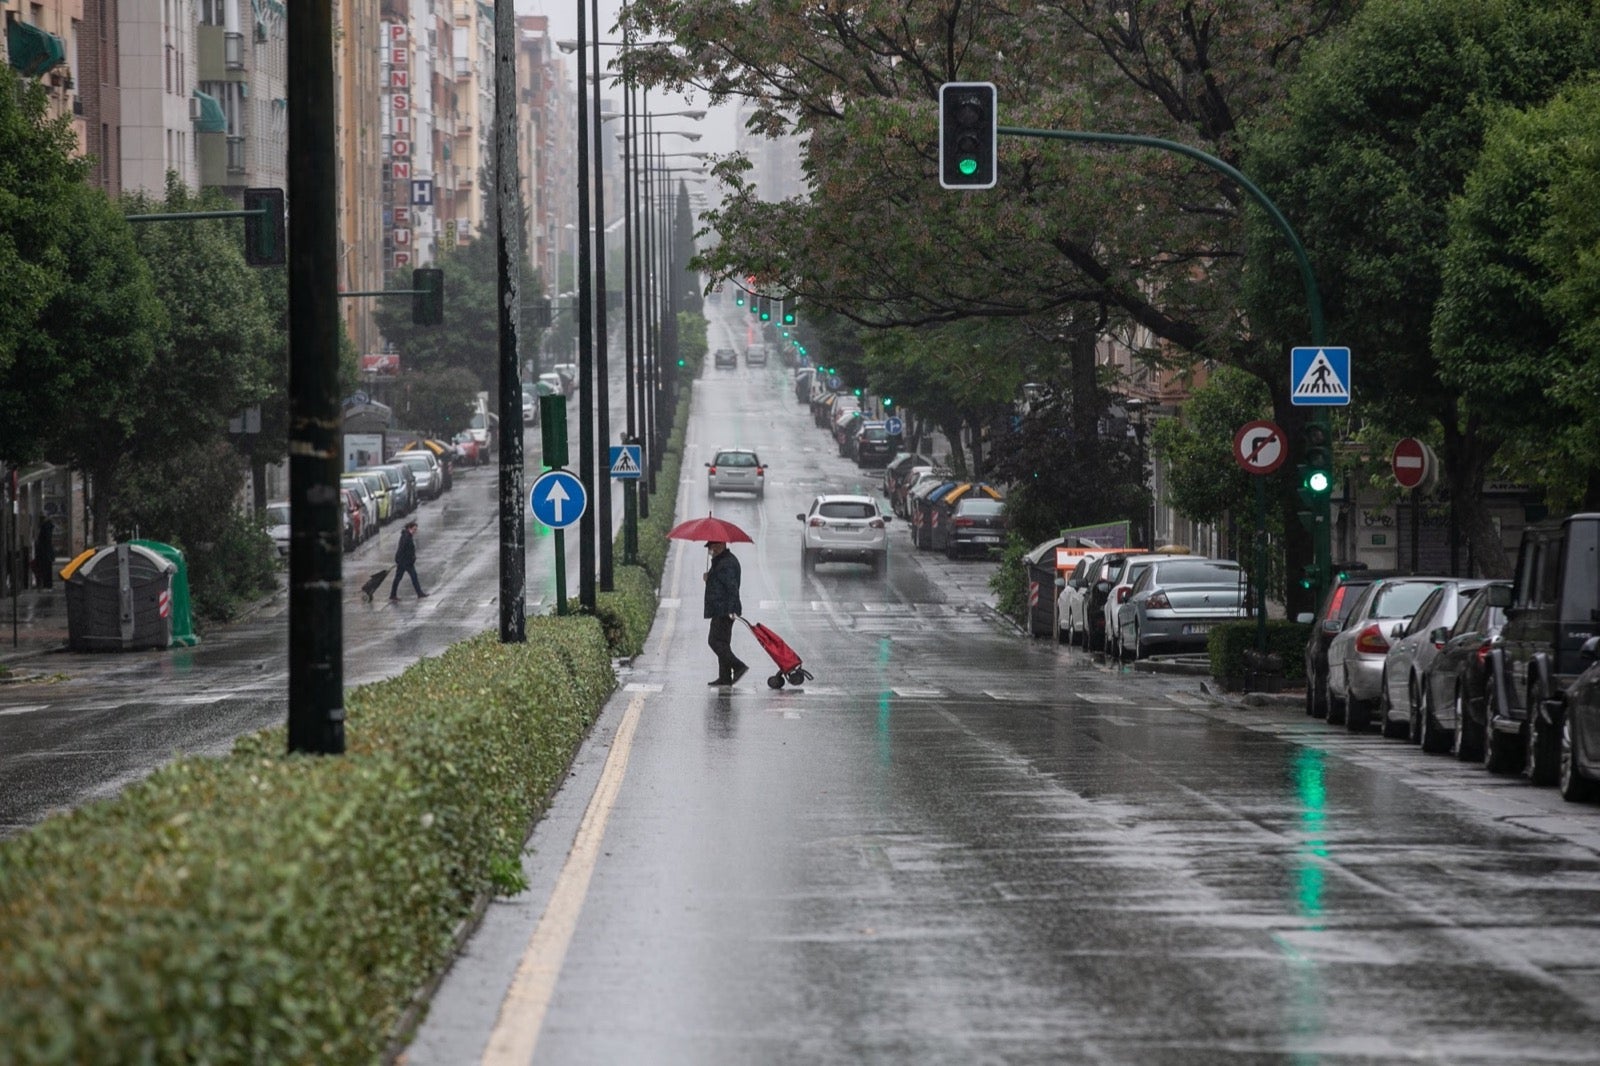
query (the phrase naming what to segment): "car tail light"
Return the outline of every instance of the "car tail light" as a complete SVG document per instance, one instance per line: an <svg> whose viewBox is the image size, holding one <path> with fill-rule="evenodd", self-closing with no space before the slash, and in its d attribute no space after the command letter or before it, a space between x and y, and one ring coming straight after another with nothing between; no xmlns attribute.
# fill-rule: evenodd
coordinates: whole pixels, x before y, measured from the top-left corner
<svg viewBox="0 0 1600 1066"><path fill-rule="evenodd" d="M1117 589L1116 598L1117 603L1123 603L1128 600L1131 590L1131 586L1125 586Z"/></svg>
<svg viewBox="0 0 1600 1066"><path fill-rule="evenodd" d="M874 518L868 522L869 528L877 529L881 529L885 528L885 522L880 518Z"/></svg>
<svg viewBox="0 0 1600 1066"><path fill-rule="evenodd" d="M1157 592L1148 597L1146 603L1147 608L1154 609L1171 609L1170 601L1164 592Z"/></svg>
<svg viewBox="0 0 1600 1066"><path fill-rule="evenodd" d="M764 477L764 468L758 466L756 469L756 477Z"/></svg>
<svg viewBox="0 0 1600 1066"><path fill-rule="evenodd" d="M1370 654L1385 654L1389 649L1389 645L1382 632L1381 626L1377 624L1369 624L1361 630L1355 641L1356 652Z"/></svg>
<svg viewBox="0 0 1600 1066"><path fill-rule="evenodd" d="M956 527L970 527L976 524L973 519L966 517L957 517L952 520L952 525Z"/></svg>
<svg viewBox="0 0 1600 1066"><path fill-rule="evenodd" d="M813 528L821 528L826 526L825 520L819 516L815 516L810 519L808 525Z"/></svg>
<svg viewBox="0 0 1600 1066"><path fill-rule="evenodd" d="M717 468L715 465L711 465L708 470L710 475L715 475L717 472Z"/></svg>

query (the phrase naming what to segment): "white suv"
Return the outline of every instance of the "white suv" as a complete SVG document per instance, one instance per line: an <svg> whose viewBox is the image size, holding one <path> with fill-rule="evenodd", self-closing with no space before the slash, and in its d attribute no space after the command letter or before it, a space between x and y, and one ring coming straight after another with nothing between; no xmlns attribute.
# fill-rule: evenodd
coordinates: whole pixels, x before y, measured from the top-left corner
<svg viewBox="0 0 1600 1066"><path fill-rule="evenodd" d="M808 512L796 515L803 524L802 547L802 568L811 572L818 562L841 560L867 562L875 573L881 573L886 565L888 548L886 526L893 518L883 512L876 499L869 495L819 495L813 499Z"/></svg>

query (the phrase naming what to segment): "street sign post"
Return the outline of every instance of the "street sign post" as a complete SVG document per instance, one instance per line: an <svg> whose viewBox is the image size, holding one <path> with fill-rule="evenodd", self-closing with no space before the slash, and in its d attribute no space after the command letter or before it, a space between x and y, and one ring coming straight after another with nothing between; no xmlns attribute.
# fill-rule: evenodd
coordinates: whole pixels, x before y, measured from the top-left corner
<svg viewBox="0 0 1600 1066"><path fill-rule="evenodd" d="M885 423L885 431L891 436L899 436L903 435L904 425L902 420L898 417L889 417Z"/></svg>
<svg viewBox="0 0 1600 1066"><path fill-rule="evenodd" d="M611 478L618 480L638 480L642 475L642 450L640 445L612 445L609 450L609 469Z"/></svg>
<svg viewBox="0 0 1600 1066"><path fill-rule="evenodd" d="M530 510L538 521L554 530L554 543L557 615L568 614L566 591L564 529L578 522L587 509L587 494L580 479L565 470L550 470L540 476L532 486L529 496Z"/></svg>
<svg viewBox="0 0 1600 1066"><path fill-rule="evenodd" d="M1246 424L1236 432L1233 444L1233 455L1237 464L1248 473L1255 475L1271 474L1281 467L1288 454L1283 432L1274 422L1259 419Z"/></svg>
<svg viewBox="0 0 1600 1066"><path fill-rule="evenodd" d="M1407 437L1397 442L1391 454L1391 465L1394 477L1401 488L1411 490L1418 489L1427 480L1431 467L1429 450L1419 439Z"/></svg>
<svg viewBox="0 0 1600 1066"><path fill-rule="evenodd" d="M1292 404L1299 406L1342 406L1351 403L1351 353L1348 347L1315 346L1291 348L1291 368L1290 383Z"/></svg>

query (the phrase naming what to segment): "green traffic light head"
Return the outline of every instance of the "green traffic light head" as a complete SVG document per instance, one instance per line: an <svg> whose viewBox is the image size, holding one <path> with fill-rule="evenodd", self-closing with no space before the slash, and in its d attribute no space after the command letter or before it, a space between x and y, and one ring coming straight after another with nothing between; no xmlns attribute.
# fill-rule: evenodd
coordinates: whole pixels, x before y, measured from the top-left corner
<svg viewBox="0 0 1600 1066"><path fill-rule="evenodd" d="M686 360L683 358L679 358L677 361L677 366L681 368L686 365Z"/></svg>
<svg viewBox="0 0 1600 1066"><path fill-rule="evenodd" d="M894 400L890 397L884 397L882 402L885 409L890 408L894 405Z"/></svg>
<svg viewBox="0 0 1600 1066"><path fill-rule="evenodd" d="M1331 479L1327 471L1321 470L1313 470L1308 475L1306 481L1306 487L1311 491L1318 494L1326 493L1331 488Z"/></svg>

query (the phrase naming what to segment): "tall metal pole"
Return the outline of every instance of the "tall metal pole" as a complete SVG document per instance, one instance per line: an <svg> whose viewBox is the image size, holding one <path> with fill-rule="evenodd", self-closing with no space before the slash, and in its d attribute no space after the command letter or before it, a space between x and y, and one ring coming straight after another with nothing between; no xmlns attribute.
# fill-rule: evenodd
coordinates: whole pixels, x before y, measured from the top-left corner
<svg viewBox="0 0 1600 1066"><path fill-rule="evenodd" d="M647 519L650 514L650 495L654 484L647 478L654 450L648 434L647 396L648 337L646 327L647 303L644 212L642 185L641 149L635 148L633 159L634 178L633 183L635 245L634 260L638 346L636 365L635 419L636 435L643 449L643 483L637 483L640 519ZM648 90L641 90L634 118L634 135L640 136L639 119L646 115L648 107Z"/></svg>
<svg viewBox="0 0 1600 1066"><path fill-rule="evenodd" d="M518 166L515 63L517 35L513 2L498 0L495 5L495 92L494 135L496 170L499 374L499 509L500 639L502 643L525 643L525 579L523 465L522 401L519 350L521 230Z"/></svg>
<svg viewBox="0 0 1600 1066"><path fill-rule="evenodd" d="M594 29L593 139L594 143L594 224L596 289L595 293L596 325L595 367L597 386L593 406L598 446L596 459L601 465L592 498L597 503L599 590L608 592L614 589L613 566L612 481L607 463L610 444L607 289L609 284L605 261L605 227L604 144L601 99L600 26L598 0L591 0L591 13Z"/></svg>
<svg viewBox="0 0 1600 1066"><path fill-rule="evenodd" d="M586 22L586 5L580 0L577 5L578 105L578 200L579 266L578 293L580 422L579 443L579 478L590 500L595 499L594 429L592 411L594 392L594 342L593 335L590 206L591 197ZM585 508L579 522L580 544L579 598L582 609L592 612L596 606L595 533L594 510L593 506Z"/></svg>
<svg viewBox="0 0 1600 1066"><path fill-rule="evenodd" d="M342 661L342 549L339 478L337 189L332 5L330 0L302 0L288 9L286 32L288 63L297 75L287 103L288 177L289 432L290 518L288 752L341 754L345 751Z"/></svg>
<svg viewBox="0 0 1600 1066"><path fill-rule="evenodd" d="M657 262L656 206L654 202L654 157L650 139L652 122L647 111L645 149L646 154L645 183L646 243L648 276L646 314L646 327L649 338L649 356L646 372L645 409L647 413L646 428L650 460L647 465L648 491L655 493L657 485L657 473L661 462L659 433L659 366L661 358L659 312L655 297L660 280Z"/></svg>
<svg viewBox="0 0 1600 1066"><path fill-rule="evenodd" d="M622 147L623 181L624 255L624 307L626 442L637 444L635 360L633 207L635 203L633 184L632 146L634 89L631 82L625 82ZM624 564L636 566L638 547L638 479L630 479L624 482ZM624 35L624 52L631 47L631 28Z"/></svg>

